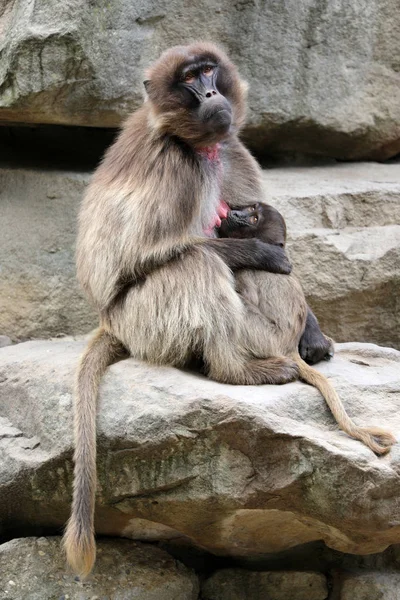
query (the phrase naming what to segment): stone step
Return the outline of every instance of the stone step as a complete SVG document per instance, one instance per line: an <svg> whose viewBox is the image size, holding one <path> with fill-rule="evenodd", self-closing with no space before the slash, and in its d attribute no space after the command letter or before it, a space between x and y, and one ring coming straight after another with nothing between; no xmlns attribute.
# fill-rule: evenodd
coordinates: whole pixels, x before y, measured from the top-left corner
<svg viewBox="0 0 400 600"><path fill-rule="evenodd" d="M99 541L98 546L96 571L85 581L81 581L66 567L65 554L59 537L21 538L0 545L0 558L2 566L0 573L0 600L98 600L102 599L113 600L129 599L142 600L198 600L199 583L195 574L164 551L153 546L136 543L129 540L107 539Z"/></svg>
<svg viewBox="0 0 400 600"><path fill-rule="evenodd" d="M395 224L400 224L400 164L358 163L339 163L334 165L314 167L289 167L264 170L264 187L266 200L283 213L287 222L289 234L311 228L320 228L341 229L347 227L364 227Z"/></svg>
<svg viewBox="0 0 400 600"><path fill-rule="evenodd" d="M288 250L296 272L301 281L308 300L317 315L324 330L338 341L359 340L400 347L400 164L357 163L314 167L293 167L264 170L264 184L267 200L281 211L286 220L288 229Z"/></svg>

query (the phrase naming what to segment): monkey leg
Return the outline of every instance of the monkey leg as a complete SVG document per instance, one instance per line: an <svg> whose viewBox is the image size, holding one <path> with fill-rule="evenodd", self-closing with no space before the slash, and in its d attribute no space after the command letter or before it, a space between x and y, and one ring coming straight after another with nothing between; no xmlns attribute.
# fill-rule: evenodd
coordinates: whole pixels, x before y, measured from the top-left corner
<svg viewBox="0 0 400 600"><path fill-rule="evenodd" d="M257 346L256 341L249 336L252 326L248 321L246 311L243 316L242 309L246 307L242 304L240 314L236 314L236 319L233 326L232 321L233 312L226 315L224 320L220 314L203 346L203 356L207 374L210 378L220 382L240 385L283 384L299 379L299 368L295 361L289 358L264 352L254 352Z"/></svg>
<svg viewBox="0 0 400 600"><path fill-rule="evenodd" d="M216 324L210 343L204 346L204 358L208 371L209 377L217 381L241 385L277 384L284 384L299 378L299 367L293 359L284 357L279 350L279 346L275 341L275 331L270 322L266 319L249 303L240 297L242 312L237 321L238 326L229 328L229 321L226 323L220 322Z"/></svg>
<svg viewBox="0 0 400 600"><path fill-rule="evenodd" d="M246 333L246 310L243 302L235 290L235 281L231 271L221 259L205 247L196 247L181 259L167 264L153 272L142 284L131 288L121 304L114 306L109 316L109 327L134 357L158 364L166 364L183 367L193 355L203 356L206 374L211 378L221 382L246 385L255 384L281 384L298 378L298 367L294 361L278 356L253 354L247 346Z"/></svg>
<svg viewBox="0 0 400 600"><path fill-rule="evenodd" d="M236 361L227 362L226 357L221 354L215 358L215 347L213 353L214 360L210 360L205 354L205 360L208 367L208 376L212 379L224 383L240 385L250 385L273 384L278 385L287 383L298 379L299 375L298 367L295 362L284 357L273 357L262 359L256 359L243 361L242 357L235 357Z"/></svg>

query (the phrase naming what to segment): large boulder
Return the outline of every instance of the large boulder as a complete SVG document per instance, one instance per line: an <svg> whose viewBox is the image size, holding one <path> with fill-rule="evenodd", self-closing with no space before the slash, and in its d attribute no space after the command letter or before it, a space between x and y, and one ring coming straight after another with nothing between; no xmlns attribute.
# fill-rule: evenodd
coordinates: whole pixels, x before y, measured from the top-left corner
<svg viewBox="0 0 400 600"><path fill-rule="evenodd" d="M318 391L298 381L284 386L247 387L218 384L199 375L165 367L155 367L130 359L112 365L102 385L98 422L98 487L96 517L96 532L142 540L162 540L199 547L216 554L238 557L258 557L319 539L338 551L360 554L380 552L390 544L400 543L400 449L396 445L388 456L377 458L367 447L340 431ZM0 534L11 537L37 531L53 531L63 525L69 513L72 485L72 387L82 341L33 341L0 349ZM339 344L335 359L318 367L334 383L349 413L358 424L377 424L399 433L400 351L366 344Z"/></svg>
<svg viewBox="0 0 400 600"><path fill-rule="evenodd" d="M362 158L385 159L400 151L400 91L398 71L400 56L400 19L397 0L352 0L340 3L309 0L288 4L277 2L234 1L188 3L181 0L152 0L114 4L105 2L89 3L83 0L72 0L62 5L54 0L14 2L10 0L0 10L0 120L24 123L50 123L105 127L118 126L123 118L142 101L143 71L167 47L197 39L210 39L224 45L250 84L250 108L246 139L259 154L274 154L278 152L310 153L349 159Z"/></svg>
<svg viewBox="0 0 400 600"><path fill-rule="evenodd" d="M198 600L198 582L196 576L191 571L160 549L147 545L140 544L125 540L103 540L98 543L96 567L89 579L83 582L71 574L66 567L65 555L58 537L14 539L0 546L0 600L124 600Z"/></svg>

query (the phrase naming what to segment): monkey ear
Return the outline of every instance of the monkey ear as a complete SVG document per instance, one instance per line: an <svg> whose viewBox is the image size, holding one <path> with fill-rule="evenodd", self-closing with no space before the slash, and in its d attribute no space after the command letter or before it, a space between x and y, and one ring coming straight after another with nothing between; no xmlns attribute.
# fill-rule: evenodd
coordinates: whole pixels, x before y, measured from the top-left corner
<svg viewBox="0 0 400 600"><path fill-rule="evenodd" d="M145 99L147 99L151 98L152 91L152 87L154 87L150 84L152 84L151 80L144 80L143 83L145 90L145 95L144 93Z"/></svg>

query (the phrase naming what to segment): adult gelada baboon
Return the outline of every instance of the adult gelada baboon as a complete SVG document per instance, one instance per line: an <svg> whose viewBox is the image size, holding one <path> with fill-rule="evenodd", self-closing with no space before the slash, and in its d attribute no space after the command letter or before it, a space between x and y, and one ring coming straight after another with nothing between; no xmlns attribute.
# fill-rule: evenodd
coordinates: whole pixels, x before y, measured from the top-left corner
<svg viewBox="0 0 400 600"><path fill-rule="evenodd" d="M385 454L397 440L390 433L379 427L359 427L349 418L339 397L333 386L325 376L307 364L300 356L298 349L300 339L305 329L307 317L307 303L301 286L295 275L283 276L273 273L245 269L236 272L236 288L246 307L246 333L248 337L246 344L255 356L270 357L288 357L293 359L299 367L299 377L319 390L324 397L340 427L351 436L361 441L377 454ZM257 238L264 242L278 245L284 248L286 240L286 227L284 219L276 209L269 205L257 203L248 207L230 211L218 230L219 235L224 238L246 239Z"/></svg>
<svg viewBox="0 0 400 600"><path fill-rule="evenodd" d="M182 366L194 355L202 357L207 375L217 381L238 384L284 383L298 378L298 365L286 357L254 359L246 347L246 309L236 290L233 271L243 268L259 269L288 274L291 269L283 248L257 240L216 239L214 229L227 210L227 205L243 206L263 198L260 168L237 137L245 117L245 88L234 66L220 49L208 43L197 43L187 47L181 46L167 50L148 71L145 83L147 98L143 106L130 117L94 175L81 207L77 245L77 270L79 281L100 315L100 329L85 352L78 372L75 405L75 448L74 493L71 517L64 538L68 561L78 574L85 575L92 569L95 558L93 522L96 480L96 400L100 379L107 366L127 349L131 356L158 364ZM330 346L318 328L309 327L315 343L306 342L313 360L313 345L318 356L327 353Z"/></svg>

